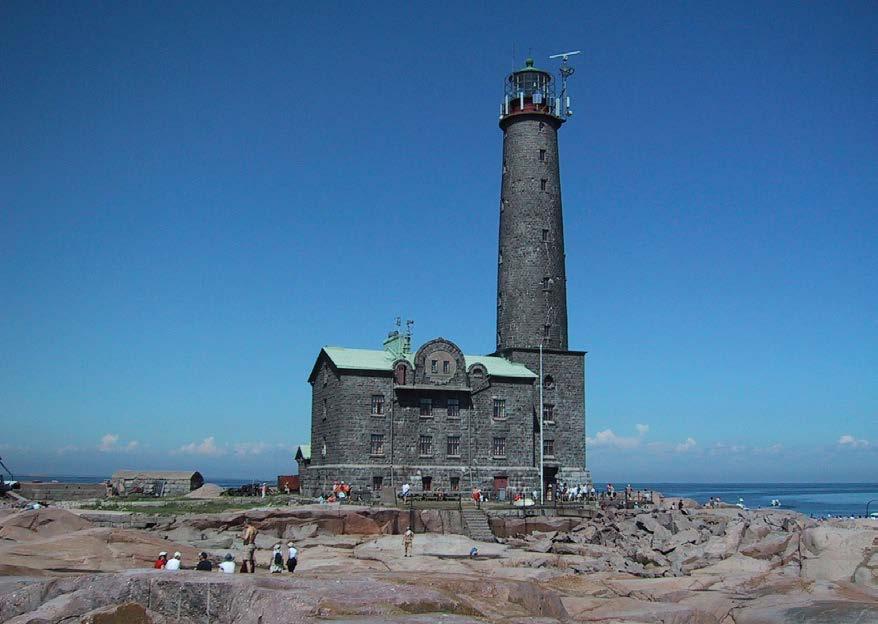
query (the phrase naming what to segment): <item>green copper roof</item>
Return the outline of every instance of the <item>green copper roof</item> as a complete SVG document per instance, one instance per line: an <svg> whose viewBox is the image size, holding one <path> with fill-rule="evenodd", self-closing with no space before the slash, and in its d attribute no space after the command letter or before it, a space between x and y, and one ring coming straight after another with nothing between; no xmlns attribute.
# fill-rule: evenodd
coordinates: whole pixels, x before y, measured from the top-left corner
<svg viewBox="0 0 878 624"><path fill-rule="evenodd" d="M360 370L391 370L394 356L390 352L383 350L351 349L340 347L326 346L323 349L337 368ZM406 359L413 360L410 354Z"/></svg>
<svg viewBox="0 0 878 624"><path fill-rule="evenodd" d="M327 346L322 349L337 368L352 370L392 371L393 356L384 350L351 349L339 347ZM484 365L489 376L525 378L537 378L535 374L522 364L512 362L501 357L491 356L479 356L465 355L464 358L467 369L476 362ZM410 353L406 359L413 363L414 356Z"/></svg>
<svg viewBox="0 0 878 624"><path fill-rule="evenodd" d="M535 378L538 376L521 363L515 363L501 357L489 356L478 356L464 355L467 368L476 363L481 363L487 370L488 375L506 377Z"/></svg>
<svg viewBox="0 0 878 624"><path fill-rule="evenodd" d="M544 73L549 73L544 70L534 67L534 62L533 58L526 59L525 67L517 71L516 73L520 72L531 71L539 72Z"/></svg>

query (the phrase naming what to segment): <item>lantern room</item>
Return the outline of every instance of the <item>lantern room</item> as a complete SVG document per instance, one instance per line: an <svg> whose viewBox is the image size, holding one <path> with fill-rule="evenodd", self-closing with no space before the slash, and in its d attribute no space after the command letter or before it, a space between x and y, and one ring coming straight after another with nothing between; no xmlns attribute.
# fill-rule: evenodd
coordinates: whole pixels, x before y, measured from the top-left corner
<svg viewBox="0 0 878 624"><path fill-rule="evenodd" d="M501 107L500 116L501 120L511 115L526 113L540 113L550 115L563 121L561 110L561 99L556 97L554 83L552 75L546 71L534 67L534 62L532 58L528 58L523 68L512 73L507 78L505 84L505 96Z"/></svg>

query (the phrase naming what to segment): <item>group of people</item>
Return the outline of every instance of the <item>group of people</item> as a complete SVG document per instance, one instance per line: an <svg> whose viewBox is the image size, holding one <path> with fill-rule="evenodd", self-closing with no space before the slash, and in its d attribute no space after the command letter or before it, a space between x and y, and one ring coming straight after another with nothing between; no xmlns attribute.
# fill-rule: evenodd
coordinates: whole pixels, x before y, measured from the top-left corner
<svg viewBox="0 0 878 624"><path fill-rule="evenodd" d="M298 565L298 550L292 541L287 541L286 558L279 542L273 546L269 567L270 573L282 573L285 567L292 574ZM256 573L256 538L259 531L250 523L246 523L241 536L244 548L244 553L239 573ZM182 554L177 550L170 559L166 551L161 551L154 563L154 568L173 571L182 569ZM236 568L233 554L228 553L218 565L218 571L225 573L234 573ZM213 563L206 552L201 552L195 570L213 572Z"/></svg>

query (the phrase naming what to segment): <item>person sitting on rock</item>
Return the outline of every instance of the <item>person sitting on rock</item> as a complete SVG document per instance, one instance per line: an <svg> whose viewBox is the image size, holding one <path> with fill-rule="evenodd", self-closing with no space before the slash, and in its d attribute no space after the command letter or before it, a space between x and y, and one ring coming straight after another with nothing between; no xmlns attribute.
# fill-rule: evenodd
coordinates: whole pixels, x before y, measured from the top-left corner
<svg viewBox="0 0 878 624"><path fill-rule="evenodd" d="M164 569L168 561L167 555L167 551L161 551L158 556L158 557L154 563L154 569Z"/></svg>
<svg viewBox="0 0 878 624"><path fill-rule="evenodd" d="M213 567L212 562L208 558L207 552L201 552L199 558L198 562L195 569L199 571L206 571L211 572Z"/></svg>
<svg viewBox="0 0 878 624"><path fill-rule="evenodd" d="M177 571L181 569L181 562L182 554L178 551L174 553L173 558L167 561L165 568L165 570L173 571Z"/></svg>
<svg viewBox="0 0 878 624"><path fill-rule="evenodd" d="M219 564L219 569L222 573L226 573L231 574L235 572L235 568L234 557L230 552L225 557L224 561Z"/></svg>

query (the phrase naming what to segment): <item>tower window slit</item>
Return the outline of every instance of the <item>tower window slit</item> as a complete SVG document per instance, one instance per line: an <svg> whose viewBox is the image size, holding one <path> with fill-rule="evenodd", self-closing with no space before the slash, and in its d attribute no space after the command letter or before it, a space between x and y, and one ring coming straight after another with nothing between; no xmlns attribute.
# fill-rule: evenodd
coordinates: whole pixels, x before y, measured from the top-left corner
<svg viewBox="0 0 878 624"><path fill-rule="evenodd" d="M542 228L542 241L544 242L548 242L549 240L549 230L544 228L543 230Z"/></svg>
<svg viewBox="0 0 878 624"><path fill-rule="evenodd" d="M539 152L539 160L541 161L545 161L546 151L545 149L540 149Z"/></svg>
<svg viewBox="0 0 878 624"><path fill-rule="evenodd" d="M547 184L547 180L545 179L541 179L540 184L540 189L544 191L546 190Z"/></svg>

